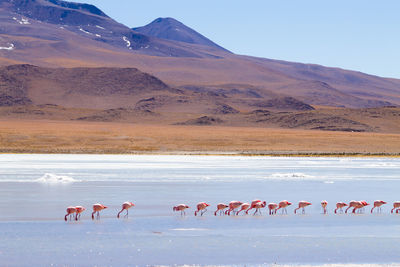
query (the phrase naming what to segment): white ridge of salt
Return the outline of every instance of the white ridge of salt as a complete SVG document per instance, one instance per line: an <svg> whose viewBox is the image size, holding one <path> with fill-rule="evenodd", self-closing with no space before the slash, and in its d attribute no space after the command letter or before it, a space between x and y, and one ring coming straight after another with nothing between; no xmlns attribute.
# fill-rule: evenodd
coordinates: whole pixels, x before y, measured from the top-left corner
<svg viewBox="0 0 400 267"><path fill-rule="evenodd" d="M122 36L124 37L122 38L126 43L127 47L130 48L131 44L131 43L126 36Z"/></svg>
<svg viewBox="0 0 400 267"><path fill-rule="evenodd" d="M76 182L80 182L80 181L68 176L64 176L48 173L47 173L41 177L35 180L35 182L45 183L50 184L63 184Z"/></svg>
<svg viewBox="0 0 400 267"><path fill-rule="evenodd" d="M100 29L104 30L106 29L98 25L95 26Z"/></svg>
<svg viewBox="0 0 400 267"><path fill-rule="evenodd" d="M0 50L8 50L9 51L14 50L15 47L14 44L10 43L12 44L9 44L9 47L0 47Z"/></svg>

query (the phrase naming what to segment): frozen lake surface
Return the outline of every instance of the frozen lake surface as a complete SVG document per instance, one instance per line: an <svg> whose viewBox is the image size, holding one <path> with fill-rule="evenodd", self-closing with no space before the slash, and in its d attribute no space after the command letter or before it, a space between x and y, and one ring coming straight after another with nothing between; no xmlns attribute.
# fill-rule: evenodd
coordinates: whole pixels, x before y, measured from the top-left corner
<svg viewBox="0 0 400 267"><path fill-rule="evenodd" d="M138 156L116 155L0 155L0 266L128 266L188 264L216 265L305 264L336 263L400 263L400 214L390 214L392 202L400 200L400 158L306 158L195 156ZM286 199L296 204L300 200L308 200L314 204L306 209L306 215L294 215L294 205L288 209L288 215L269 216L264 209L262 216L213 216L217 203L238 200L249 203L254 199L276 202ZM334 204L339 201L349 202L354 199L372 202L376 199L383 199L389 203L383 207L383 214L369 214L370 205L364 214L333 214ZM84 205L87 209L79 222L64 222L65 208L72 205ZM100 220L92 221L90 217L92 203L105 203L109 208L103 211ZM130 210L130 217L117 220L116 215L124 201L133 201L136 206ZM203 217L194 217L194 208L200 200L212 204ZM183 202L190 206L186 218L173 213L172 206ZM323 216L320 203L323 199L328 201L329 214Z"/></svg>

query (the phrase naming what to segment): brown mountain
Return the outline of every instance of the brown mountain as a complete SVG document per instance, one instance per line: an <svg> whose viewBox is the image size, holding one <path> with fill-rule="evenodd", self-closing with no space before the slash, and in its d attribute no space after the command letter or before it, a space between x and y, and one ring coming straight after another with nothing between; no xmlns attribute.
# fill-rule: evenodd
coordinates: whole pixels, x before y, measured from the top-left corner
<svg viewBox="0 0 400 267"><path fill-rule="evenodd" d="M136 68L160 79L171 88L179 88L172 92L168 89L168 96L160 95L150 88L131 99L117 96L119 92L114 91L109 95L99 95L94 87L90 94L85 93L85 86L66 78L64 88L53 91L47 91L31 84L29 88L36 88L26 96L16 89L12 94L10 87L1 95L2 102L8 105L36 103L57 103L69 106L91 105L103 108L113 108L124 107L145 99L154 99L138 103L140 108L144 105L163 107L176 112L187 112L187 98L199 99L192 108L197 112L208 110L218 110L218 105L228 105L236 110L269 109L269 102L282 104L281 100L290 97L309 105L317 105L354 108L377 107L392 105L400 105L400 80L383 78L358 72L309 64L305 64L236 55L209 43L202 43L198 40L185 40L184 36L163 37L159 34L160 30L155 23L143 27L147 33L156 32L151 36L137 32L115 21L94 6L55 0L0 0L0 64L4 66L14 64L31 64L42 67L71 67L75 69L64 71L85 79L85 75L79 76L82 67ZM46 75L40 73L41 81L37 84L51 84L55 82L51 79L47 80ZM129 76L112 74L122 79L118 84L123 87L123 81L129 83ZM55 93L69 91L66 99ZM82 92L77 93L71 89L83 86ZM18 84L27 82L13 76Z"/></svg>

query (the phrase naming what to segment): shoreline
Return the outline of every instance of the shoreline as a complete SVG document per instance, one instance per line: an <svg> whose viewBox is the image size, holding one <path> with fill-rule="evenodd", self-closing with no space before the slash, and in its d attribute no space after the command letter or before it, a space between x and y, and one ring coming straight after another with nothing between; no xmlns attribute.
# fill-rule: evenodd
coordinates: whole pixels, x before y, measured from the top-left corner
<svg viewBox="0 0 400 267"><path fill-rule="evenodd" d="M286 129L277 129L246 127L207 126L197 127L166 125L146 125L96 122L91 123L56 121L49 122L43 121L8 121L0 123L0 153L67 154L114 154L177 155L209 155L242 156L309 157L400 157L400 134L380 133L357 133Z"/></svg>
<svg viewBox="0 0 400 267"><path fill-rule="evenodd" d="M171 156L230 156L234 157L238 156L247 157L305 157L303 158L312 157L341 157L345 158L350 157L385 158L400 158L400 153L382 153L344 152L340 153L334 152L280 152L264 151L255 152L233 151L128 151L106 150L42 150L38 151L24 150L6 150L0 150L0 155L9 154L39 154L37 155L45 154L86 155L151 155L158 156L156 155Z"/></svg>

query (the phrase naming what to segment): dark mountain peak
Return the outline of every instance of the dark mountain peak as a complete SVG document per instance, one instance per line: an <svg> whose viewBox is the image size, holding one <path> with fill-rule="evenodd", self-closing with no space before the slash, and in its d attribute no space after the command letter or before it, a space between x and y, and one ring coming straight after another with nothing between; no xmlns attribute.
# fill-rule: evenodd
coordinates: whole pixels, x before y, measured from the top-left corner
<svg viewBox="0 0 400 267"><path fill-rule="evenodd" d="M94 5L82 3L76 3L68 2L60 0L46 0L58 6L67 8L72 9L79 10L90 13L96 15L105 17L109 17L107 15Z"/></svg>
<svg viewBox="0 0 400 267"><path fill-rule="evenodd" d="M184 25L184 24L173 18L169 17L161 18L161 17L156 19L152 22L157 23L168 23L172 24L173 23L177 24Z"/></svg>
<svg viewBox="0 0 400 267"><path fill-rule="evenodd" d="M13 5L16 10L25 12L30 13L35 11L38 7L49 9L47 10L57 9L57 8L66 10L67 9L85 12L90 14L105 17L109 17L95 6L90 4L79 3L69 2L61 0L0 0L0 3L4 3L8 2Z"/></svg>
<svg viewBox="0 0 400 267"><path fill-rule="evenodd" d="M199 33L188 27L174 18L166 17L168 18L158 18L153 21L149 24L145 26L141 27L133 28L133 30L143 34L159 38L176 41L207 46L219 49L224 51L229 52L229 51L218 45Z"/></svg>

